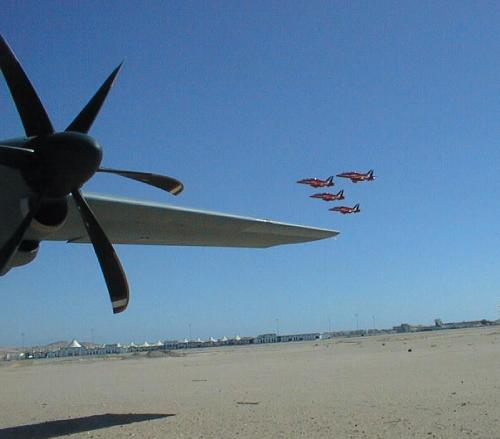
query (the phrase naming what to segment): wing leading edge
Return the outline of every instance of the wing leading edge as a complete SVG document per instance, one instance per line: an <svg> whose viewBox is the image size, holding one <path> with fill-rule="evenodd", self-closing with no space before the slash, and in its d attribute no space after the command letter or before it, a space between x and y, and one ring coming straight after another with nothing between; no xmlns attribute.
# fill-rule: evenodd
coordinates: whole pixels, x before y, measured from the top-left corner
<svg viewBox="0 0 500 439"><path fill-rule="evenodd" d="M279 245L307 242L336 236L339 232L331 230L315 228L206 211L176 207L170 205L95 194L85 194L84 196L111 242L117 244L125 244L236 247L263 248ZM63 227L46 239L50 240L65 241L77 243L90 243L89 237L72 200L69 204L69 211L67 220Z"/></svg>

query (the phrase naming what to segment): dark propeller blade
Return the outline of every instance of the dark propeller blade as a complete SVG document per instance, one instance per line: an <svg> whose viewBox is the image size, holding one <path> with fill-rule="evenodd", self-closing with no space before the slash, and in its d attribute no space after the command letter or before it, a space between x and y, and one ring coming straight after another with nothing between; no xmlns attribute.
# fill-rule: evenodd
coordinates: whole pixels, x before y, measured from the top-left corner
<svg viewBox="0 0 500 439"><path fill-rule="evenodd" d="M0 67L5 78L23 124L27 136L46 135L50 134L54 132L51 122L42 104L33 87L11 49L0 34Z"/></svg>
<svg viewBox="0 0 500 439"><path fill-rule="evenodd" d="M73 121L66 129L66 131L74 131L87 134L101 108L112 85L117 75L121 68L123 63L120 64L109 76L96 93Z"/></svg>
<svg viewBox="0 0 500 439"><path fill-rule="evenodd" d="M182 191L184 187L181 182L171 177L150 173L131 171L120 170L100 167L97 171L98 172L115 174L138 181L151 185L166 191L175 195L179 195Z"/></svg>
<svg viewBox="0 0 500 439"><path fill-rule="evenodd" d="M129 301L129 290L127 280L121 264L110 242L78 188L71 192L88 233L98 259L107 285L114 313L119 313L125 310Z"/></svg>
<svg viewBox="0 0 500 439"><path fill-rule="evenodd" d="M35 159L35 155L33 150L24 148L13 147L6 145L0 145L0 165L6 166L15 169L20 170L32 165Z"/></svg>
<svg viewBox="0 0 500 439"><path fill-rule="evenodd" d="M23 239L24 235L29 227L34 217L37 213L41 205L42 197L43 196L39 196L35 202L31 205L28 213L13 234L0 250L0 273L2 273L17 250Z"/></svg>

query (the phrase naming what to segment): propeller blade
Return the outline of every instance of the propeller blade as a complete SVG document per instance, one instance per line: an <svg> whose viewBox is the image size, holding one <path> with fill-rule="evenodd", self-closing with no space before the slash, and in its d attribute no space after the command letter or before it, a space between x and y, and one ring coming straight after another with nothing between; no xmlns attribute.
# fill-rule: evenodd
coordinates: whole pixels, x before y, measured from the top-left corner
<svg viewBox="0 0 500 439"><path fill-rule="evenodd" d="M35 157L34 151L30 149L14 147L6 145L0 145L0 165L6 166L11 168L20 170L28 167L34 163Z"/></svg>
<svg viewBox="0 0 500 439"><path fill-rule="evenodd" d="M16 57L4 39L0 34L0 68L4 76L22 121L27 136L47 135L54 132L51 122L38 96Z"/></svg>
<svg viewBox="0 0 500 439"><path fill-rule="evenodd" d="M28 213L13 234L0 250L0 273L3 273L5 269L17 250L22 241L24 236L32 221L34 217L37 213L40 207L43 196L41 194L34 203L30 205L30 209Z"/></svg>
<svg viewBox="0 0 500 439"><path fill-rule="evenodd" d="M96 172L115 174L151 185L175 195L179 195L182 191L184 187L181 182L171 177L151 173L131 171L113 169L100 167Z"/></svg>
<svg viewBox="0 0 500 439"><path fill-rule="evenodd" d="M119 313L125 310L129 301L129 290L127 280L121 264L115 252L111 243L104 232L86 201L83 197L79 189L75 189L72 194L85 226L88 233L101 267L108 289L113 309L113 313Z"/></svg>
<svg viewBox="0 0 500 439"><path fill-rule="evenodd" d="M66 131L73 131L83 133L88 133L108 94L116 77L122 67L123 61L109 76L96 93L73 121L66 129Z"/></svg>

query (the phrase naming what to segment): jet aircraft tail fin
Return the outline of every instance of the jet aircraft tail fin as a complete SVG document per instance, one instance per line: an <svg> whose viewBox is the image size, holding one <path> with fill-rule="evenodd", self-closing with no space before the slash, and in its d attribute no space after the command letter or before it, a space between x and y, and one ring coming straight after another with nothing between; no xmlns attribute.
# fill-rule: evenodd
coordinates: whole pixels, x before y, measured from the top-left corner
<svg viewBox="0 0 500 439"><path fill-rule="evenodd" d="M359 203L355 205L354 208L355 211L359 212L361 210L359 208L360 204Z"/></svg>
<svg viewBox="0 0 500 439"><path fill-rule="evenodd" d="M331 176L327 178L326 183L329 184L333 184L333 176Z"/></svg>

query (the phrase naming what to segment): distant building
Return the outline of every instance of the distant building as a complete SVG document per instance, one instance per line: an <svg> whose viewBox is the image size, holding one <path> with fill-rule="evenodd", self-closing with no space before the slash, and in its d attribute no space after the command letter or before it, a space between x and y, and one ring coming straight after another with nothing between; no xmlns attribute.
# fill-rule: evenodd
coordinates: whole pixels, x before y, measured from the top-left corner
<svg viewBox="0 0 500 439"><path fill-rule="evenodd" d="M321 338L321 334L319 333L307 333L303 334L298 334L286 335L278 336L278 341L283 342L305 341L308 341L317 340Z"/></svg>
<svg viewBox="0 0 500 439"><path fill-rule="evenodd" d="M357 337L382 334L403 333L454 329L500 325L500 319L494 321L482 320L444 323L441 319L435 319L434 325L412 325L408 323L403 323L390 329L363 329L318 333L287 334L281 335L274 333L261 334L256 337L241 337L237 335L230 339L225 336L219 339L211 337L207 340L191 340L185 339L181 341L174 340L160 341L153 343L145 342L139 346L133 343L123 346L117 343L111 344L98 345L87 343L83 346L75 339L68 344L64 346L64 342L59 342L43 347L34 347L24 352L10 351L4 353L3 360L16 360L84 356L99 356L128 353L143 352L154 350L167 350L193 348L272 343L310 341L340 337Z"/></svg>
<svg viewBox="0 0 500 439"><path fill-rule="evenodd" d="M241 338L238 343L238 344L245 345L249 344L253 344L255 340L255 337L251 337L245 336L247 337L241 337Z"/></svg>
<svg viewBox="0 0 500 439"><path fill-rule="evenodd" d="M257 344L268 343L274 343L278 342L278 338L277 334L273 333L268 333L270 334L263 334L259 335L256 337L254 342Z"/></svg>
<svg viewBox="0 0 500 439"><path fill-rule="evenodd" d="M45 355L46 358L73 357L71 356L96 356L125 353L129 350L117 343L115 344L106 344L99 346L95 346L87 348L83 346L75 339L66 346L54 351L46 352ZM34 358L41 358L41 356L34 355Z"/></svg>
<svg viewBox="0 0 500 439"><path fill-rule="evenodd" d="M198 348L203 347L203 343L200 338L196 340L189 340L186 347L189 348Z"/></svg>
<svg viewBox="0 0 500 439"><path fill-rule="evenodd" d="M64 347L52 352L49 352L47 356L50 358L59 357L80 356L85 354L85 348L74 338L71 343Z"/></svg>
<svg viewBox="0 0 500 439"><path fill-rule="evenodd" d="M401 333L406 333L411 332L411 326L407 323L402 323L401 325L393 327L394 331Z"/></svg>
<svg viewBox="0 0 500 439"><path fill-rule="evenodd" d="M4 361L8 361L19 360L25 359L25 354L21 352L16 351L13 351L9 352L5 352L3 359Z"/></svg>
<svg viewBox="0 0 500 439"><path fill-rule="evenodd" d="M164 341L164 349L168 350L177 349L178 347L179 342L176 340L168 340Z"/></svg>
<svg viewBox="0 0 500 439"><path fill-rule="evenodd" d="M119 354L127 352L127 349L123 347L118 343L114 344L106 344L103 346L104 354Z"/></svg>
<svg viewBox="0 0 500 439"><path fill-rule="evenodd" d="M270 343L286 342L301 341L309 341L321 339L321 333L309 333L299 334L281 335L281 336L274 333L270 333L268 334L263 334L255 337L254 342L255 344Z"/></svg>

